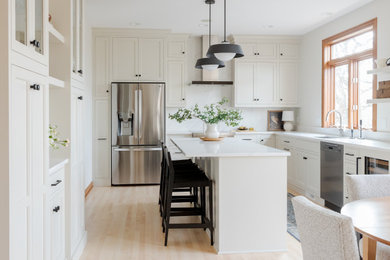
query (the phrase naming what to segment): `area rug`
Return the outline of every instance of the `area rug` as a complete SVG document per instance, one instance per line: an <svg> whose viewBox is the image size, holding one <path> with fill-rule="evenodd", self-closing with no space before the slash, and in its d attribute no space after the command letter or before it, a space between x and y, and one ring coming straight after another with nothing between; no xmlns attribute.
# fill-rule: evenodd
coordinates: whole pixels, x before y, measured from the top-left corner
<svg viewBox="0 0 390 260"><path fill-rule="evenodd" d="M288 193L287 196L287 230L289 234L299 241L300 241L295 216L293 206L291 200L294 196L292 194Z"/></svg>

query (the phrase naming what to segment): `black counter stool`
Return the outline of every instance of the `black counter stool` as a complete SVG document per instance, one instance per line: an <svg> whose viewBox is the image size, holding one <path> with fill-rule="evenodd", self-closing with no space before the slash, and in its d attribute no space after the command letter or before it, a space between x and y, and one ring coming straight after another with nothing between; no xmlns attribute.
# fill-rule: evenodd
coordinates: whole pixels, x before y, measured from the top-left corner
<svg viewBox="0 0 390 260"><path fill-rule="evenodd" d="M197 190L190 187L182 187L180 188L175 188L174 191L176 193L189 193L189 195L177 195L173 196L172 201L174 203L181 203L186 202L197 203L198 199L198 194ZM186 160L182 160L172 161L175 170L178 175L184 174L195 173L195 174L200 172L198 167L195 163L194 164L190 158ZM162 144L162 151L163 156L162 157L161 167L160 190L159 195L160 215L162 216L164 206L163 195L164 197L165 182L167 174L165 164L166 162L165 157L167 153L167 147Z"/></svg>
<svg viewBox="0 0 390 260"><path fill-rule="evenodd" d="M197 172L191 170L185 174L177 174L177 173L173 164L170 153L164 148L164 153L165 164L164 164L166 176L164 192L163 213L163 230L165 233L165 241L164 245L167 246L169 229L176 228L182 229L189 228L198 228L209 229L211 238L211 245L214 245L213 234L214 229L213 226L213 198L212 181L207 177L205 173L198 168ZM196 202L192 206L184 207L172 207L174 190L178 188L186 188L188 187L196 189L200 189L200 205ZM201 218L200 223L170 223L171 217L181 217L184 216L200 216ZM209 190L209 201L208 205L209 219L206 215L206 199L205 192L207 187Z"/></svg>

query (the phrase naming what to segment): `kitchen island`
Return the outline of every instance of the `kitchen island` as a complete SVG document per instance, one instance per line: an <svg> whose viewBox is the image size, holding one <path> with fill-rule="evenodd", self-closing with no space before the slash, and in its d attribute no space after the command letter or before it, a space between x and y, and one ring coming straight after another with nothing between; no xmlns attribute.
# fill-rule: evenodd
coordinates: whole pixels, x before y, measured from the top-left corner
<svg viewBox="0 0 390 260"><path fill-rule="evenodd" d="M171 140L186 157L195 158L197 163L214 182L215 245L218 254L237 253L264 252L286 251L287 207L287 158L291 153L250 142L233 138L227 138L218 142L206 142L196 138L172 138Z"/></svg>

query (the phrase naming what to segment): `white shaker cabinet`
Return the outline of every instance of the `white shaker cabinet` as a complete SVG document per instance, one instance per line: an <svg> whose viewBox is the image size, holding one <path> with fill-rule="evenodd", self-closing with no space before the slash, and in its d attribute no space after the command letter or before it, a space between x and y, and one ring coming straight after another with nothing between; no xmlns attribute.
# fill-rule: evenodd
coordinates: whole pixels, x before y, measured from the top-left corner
<svg viewBox="0 0 390 260"><path fill-rule="evenodd" d="M68 233L67 242L70 251L67 252L73 257L78 251L80 246L83 246L82 242L86 234L84 216L84 203L85 199L84 192L84 146L85 148L84 142L85 138L84 134L84 115L85 111L84 98L84 92L78 88L73 87L78 83L73 82L71 93L71 145L70 143L71 151L71 173L65 177L66 197L66 225Z"/></svg>
<svg viewBox="0 0 390 260"><path fill-rule="evenodd" d="M78 80L82 80L84 71L84 54L83 50L84 38L84 32L83 28L84 20L84 0L72 0L72 59L72 71L73 73L72 77Z"/></svg>
<svg viewBox="0 0 390 260"><path fill-rule="evenodd" d="M94 60L93 64L94 68L93 72L94 74L94 88L95 96L102 97L110 96L109 95L111 87L110 77L109 72L110 74L110 57L111 59L110 50L111 50L110 45L110 37L96 37L94 45Z"/></svg>
<svg viewBox="0 0 390 260"><path fill-rule="evenodd" d="M129 80L131 81L138 80L138 38L114 37L112 39L112 77L113 81L125 81Z"/></svg>
<svg viewBox="0 0 390 260"><path fill-rule="evenodd" d="M275 95L276 63L272 62L247 62L237 62L235 66L235 105L244 107L248 106L253 107L260 107L269 105L274 103Z"/></svg>
<svg viewBox="0 0 390 260"><path fill-rule="evenodd" d="M185 106L185 89L186 69L186 65L185 61L181 60L168 60L167 63L167 78L166 85L167 83L166 92L166 103L167 107L181 107Z"/></svg>
<svg viewBox="0 0 390 260"><path fill-rule="evenodd" d="M244 54L244 59L276 59L277 45L273 43L243 43L241 44L240 44L243 50Z"/></svg>
<svg viewBox="0 0 390 260"><path fill-rule="evenodd" d="M299 46L298 44L288 43L282 43L280 44L279 45L279 55L281 59L295 59L299 58Z"/></svg>
<svg viewBox="0 0 390 260"><path fill-rule="evenodd" d="M164 39L158 39L140 38L139 41L139 51L138 49L139 54L138 65L139 67L138 72L139 76L138 76L141 81L162 81L164 78Z"/></svg>
<svg viewBox="0 0 390 260"><path fill-rule="evenodd" d="M137 80L144 81L160 81L164 79L164 40L162 39L139 38L121 37L112 37L112 77L113 81L133 81Z"/></svg>
<svg viewBox="0 0 390 260"><path fill-rule="evenodd" d="M293 105L297 104L298 100L298 64L295 62L287 62L284 61L279 63L279 103L285 105Z"/></svg>
<svg viewBox="0 0 390 260"><path fill-rule="evenodd" d="M10 121L12 131L9 139L10 145L10 193L10 259L44 259L44 235L45 231L44 214L45 198L45 155L47 131L44 114L46 103L47 79L42 76L20 68L15 66L11 67L12 84L10 88L10 116L13 120Z"/></svg>
<svg viewBox="0 0 390 260"><path fill-rule="evenodd" d="M43 64L47 65L48 61L48 51L47 44L48 36L47 32L48 2L47 0L11 0L12 7L11 25L12 49L15 51Z"/></svg>

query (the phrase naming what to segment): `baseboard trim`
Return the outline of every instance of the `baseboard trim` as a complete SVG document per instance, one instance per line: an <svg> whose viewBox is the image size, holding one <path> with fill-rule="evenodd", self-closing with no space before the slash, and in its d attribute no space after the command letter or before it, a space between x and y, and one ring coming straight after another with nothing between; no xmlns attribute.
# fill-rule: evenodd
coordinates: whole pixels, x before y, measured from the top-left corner
<svg viewBox="0 0 390 260"><path fill-rule="evenodd" d="M91 182L87 187L85 190L85 198L86 198L92 189L94 185L93 186L93 182Z"/></svg>

